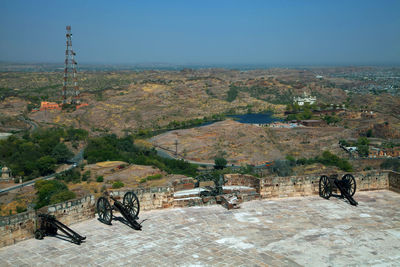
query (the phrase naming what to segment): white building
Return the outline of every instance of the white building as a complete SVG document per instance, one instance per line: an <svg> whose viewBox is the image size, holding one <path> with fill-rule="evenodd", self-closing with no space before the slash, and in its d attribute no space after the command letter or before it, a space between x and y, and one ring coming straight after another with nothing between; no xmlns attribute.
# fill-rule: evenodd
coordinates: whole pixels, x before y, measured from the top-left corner
<svg viewBox="0 0 400 267"><path fill-rule="evenodd" d="M316 102L316 97L314 96L308 96L306 92L305 93L304 91L303 96L294 97L294 101L295 105L296 103L300 106L302 106L307 103L311 105L312 104Z"/></svg>
<svg viewBox="0 0 400 267"><path fill-rule="evenodd" d="M0 180L4 180L6 181L11 180L12 176L11 174L11 170L7 167L5 166L0 169Z"/></svg>

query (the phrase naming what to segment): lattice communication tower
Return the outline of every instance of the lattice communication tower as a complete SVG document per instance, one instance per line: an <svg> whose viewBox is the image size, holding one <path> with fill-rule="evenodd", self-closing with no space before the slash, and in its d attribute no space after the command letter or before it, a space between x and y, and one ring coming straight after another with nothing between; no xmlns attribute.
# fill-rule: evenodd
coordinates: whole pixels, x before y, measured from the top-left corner
<svg viewBox="0 0 400 267"><path fill-rule="evenodd" d="M62 104L80 104L80 94L77 79L77 63L74 58L76 54L72 48L72 39L71 26L66 26L66 45L65 60L64 77L62 93ZM71 96L71 100L69 102L68 97Z"/></svg>

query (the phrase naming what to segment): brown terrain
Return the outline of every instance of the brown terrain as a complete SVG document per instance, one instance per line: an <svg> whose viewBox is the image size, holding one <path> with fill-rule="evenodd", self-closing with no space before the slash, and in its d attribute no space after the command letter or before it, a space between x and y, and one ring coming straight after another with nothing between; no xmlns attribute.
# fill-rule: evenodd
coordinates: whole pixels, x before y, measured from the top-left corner
<svg viewBox="0 0 400 267"><path fill-rule="evenodd" d="M274 69L245 71L217 69L190 70L178 71L148 71L138 72L132 71L110 72L83 72L79 74L79 83L82 93L82 100L90 105L70 112L54 110L40 111L28 114L26 108L27 102L38 107L41 96L48 101L61 101L61 90L62 74L57 72L35 73L0 73L0 87L6 88L6 98L0 103L9 107L19 114L25 114L40 125L70 125L88 130L93 133L109 131L121 135L125 132L131 132L141 128L150 128L155 129L165 126L173 120L180 121L229 112L237 113L258 112L271 109L277 113L283 113L286 103L290 103L293 96L298 96L305 92L316 96L320 102L339 104L346 100L346 93L327 80L316 79L313 71L290 69ZM237 96L232 102L227 101L227 96L231 86L239 87ZM10 102L9 97L17 97ZM20 102L18 108L15 102Z"/></svg>
<svg viewBox="0 0 400 267"><path fill-rule="evenodd" d="M91 136L106 133L114 133L120 136L142 129L157 130L174 121L183 121L228 113L242 114L252 112L272 111L282 118L287 104L292 103L293 96L300 96L304 92L317 97L318 104L345 104L347 109L343 114L337 114L342 120L334 126L294 128L290 129L261 127L229 120L222 121L201 127L171 131L155 136L149 140L135 140L135 143L147 146L156 145L174 152L177 139L179 156L195 161L213 163L215 156L223 156L231 164L239 165L250 164L259 165L266 161L283 159L288 155L298 158L308 158L320 155L326 149L341 157L348 157L338 145L340 139L356 139L371 129L374 137L385 139L400 139L400 97L384 93L378 95L353 93L351 89L364 85L365 81L329 75L344 72L359 71L359 68L322 69L317 72L325 77L318 80L315 71L303 69L276 69L241 71L237 70L211 69L172 71L156 71L80 72L78 78L82 93L82 102L90 104L77 110L50 110L30 112L31 107L39 107L41 100L61 102L62 72L0 72L0 132L16 132L34 128L29 120L40 127L71 126L88 130ZM80 196L90 192L98 195L112 187L113 182L120 181L127 187L140 187L163 186L184 177L180 175L169 175L156 168L149 166L129 165L123 162L105 162L85 166L81 173L91 170L90 181L76 184L68 184L69 188ZM14 214L17 206L24 207L35 197L35 190L31 187L0 196L1 215L7 215L11 209ZM294 167L294 174L337 171L337 167L327 167L319 164ZM362 170L366 166L377 168L382 161L360 160L351 160L355 170ZM144 178L161 173L161 179L143 182ZM237 95L234 99L228 99L229 91L236 87ZM96 176L104 176L104 182L96 182ZM0 187L6 187L13 183L2 183ZM74 154L84 145L80 143L78 149L73 149Z"/></svg>
<svg viewBox="0 0 400 267"><path fill-rule="evenodd" d="M279 128L260 127L255 125L241 123L231 120L224 120L210 125L189 129L171 131L152 138L150 141L155 145L175 152L175 140L178 140L178 154L190 160L204 162L212 162L217 155L222 155L228 160L229 164L241 165L246 164L250 164L259 165L266 161L270 161L278 159L284 159L287 155L291 155L297 158L303 157L308 158L320 155L325 149L337 154L343 154L342 150L338 147L338 140L352 137L353 131L349 129L345 129L341 127L301 127L289 129Z"/></svg>

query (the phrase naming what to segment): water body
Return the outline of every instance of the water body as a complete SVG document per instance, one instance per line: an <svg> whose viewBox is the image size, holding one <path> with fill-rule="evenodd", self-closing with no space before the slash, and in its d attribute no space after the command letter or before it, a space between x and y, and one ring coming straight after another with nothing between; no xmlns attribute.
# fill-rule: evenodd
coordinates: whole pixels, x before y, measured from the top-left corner
<svg viewBox="0 0 400 267"><path fill-rule="evenodd" d="M249 114L237 115L229 115L227 116L235 119L239 122L241 123L254 124L265 124L272 123L278 121L282 121L282 119L277 118L273 117L273 113L247 113Z"/></svg>
<svg viewBox="0 0 400 267"><path fill-rule="evenodd" d="M272 123L277 121L281 121L283 120L275 117L273 117L273 113L246 113L248 114L236 115L227 115L228 118L232 118L241 123L254 124L265 124ZM195 128L213 124L214 123L219 121L209 121L196 126L190 128Z"/></svg>

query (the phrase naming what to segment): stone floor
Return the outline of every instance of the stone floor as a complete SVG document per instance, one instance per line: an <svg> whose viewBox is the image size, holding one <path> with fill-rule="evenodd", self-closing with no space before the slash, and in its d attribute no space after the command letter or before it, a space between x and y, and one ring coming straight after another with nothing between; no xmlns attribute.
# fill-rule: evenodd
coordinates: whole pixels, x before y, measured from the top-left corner
<svg viewBox="0 0 400 267"><path fill-rule="evenodd" d="M145 219L142 231L136 231L114 219L112 226L105 225L94 219L73 225L74 230L87 236L86 242L79 246L54 237L47 237L43 240L31 239L0 249L0 266L15 266L32 265L55 266L60 265L83 266L224 266L367 266L373 265L386 266L399 266L400 258L400 194L389 191L357 192L355 198L359 203L358 207L351 206L343 200L332 198L328 201L316 196L311 197L267 200L242 203L240 209L229 211L220 206L195 207L142 212L140 218Z"/></svg>

